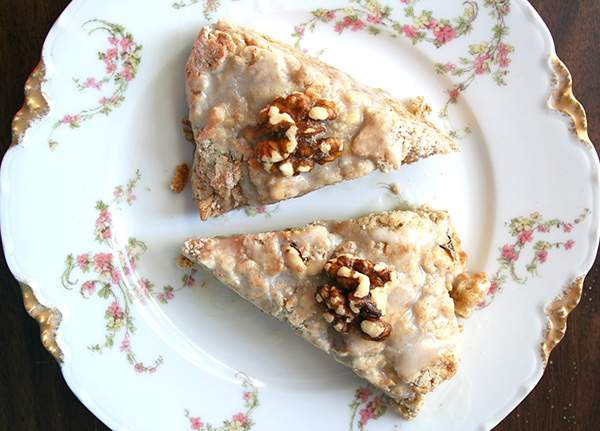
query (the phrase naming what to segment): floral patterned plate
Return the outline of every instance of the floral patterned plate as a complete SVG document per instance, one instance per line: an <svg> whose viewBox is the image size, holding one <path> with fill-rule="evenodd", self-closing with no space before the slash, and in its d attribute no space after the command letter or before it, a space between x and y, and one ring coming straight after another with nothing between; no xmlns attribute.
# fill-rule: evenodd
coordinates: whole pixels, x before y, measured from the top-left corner
<svg viewBox="0 0 600 431"><path fill-rule="evenodd" d="M29 106L30 124L2 160L1 224L7 261L29 297L44 314L44 340L61 363L64 376L74 393L106 424L116 430L303 430L307 429L394 430L489 430L511 411L540 379L550 350L560 339L566 316L579 299L582 280L593 260L598 242L598 159L586 136L584 113L570 93L569 75L555 55L550 34L529 4L520 0L325 0L287 1L211 0L155 1L149 8L144 0L74 0L54 26L44 44L43 63L27 93L42 95L47 105L36 110ZM418 419L407 423L392 411L379 393L321 352L208 277L176 268L174 259L187 236L229 234L297 226L316 219L348 218L407 204L426 204L449 211L468 251L471 270L489 272L494 289L475 316L463 322L464 357L458 376L433 391ZM221 16L268 33L351 73L368 84L384 87L403 101L422 94L433 108L432 120L454 137L462 152L430 158L387 175L377 173L280 204L234 212L215 220L200 222L188 190L177 196L168 187L176 165L191 161L192 147L185 139L180 120L186 115L182 70L198 30Z"/></svg>

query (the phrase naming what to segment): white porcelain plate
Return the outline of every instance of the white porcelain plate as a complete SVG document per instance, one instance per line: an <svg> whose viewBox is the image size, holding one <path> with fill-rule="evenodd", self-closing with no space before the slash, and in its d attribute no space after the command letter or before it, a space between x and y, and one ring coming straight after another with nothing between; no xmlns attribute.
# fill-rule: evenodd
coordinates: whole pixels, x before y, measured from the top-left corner
<svg viewBox="0 0 600 431"><path fill-rule="evenodd" d="M41 89L50 109L4 157L1 174L1 224L7 260L16 277L29 285L40 303L61 313L61 321L56 334L64 376L72 390L102 421L115 430L461 430L490 430L524 398L543 374L544 360L541 349L548 323L545 307L591 267L598 243L598 157L590 144L576 134L572 118L550 108L548 102L558 82L552 67L554 51L551 36L531 6L524 1L342 0L303 1L167 0L148 3L144 0L76 0L67 8L47 37L43 52L46 74ZM280 323L243 301L211 278L178 269L173 261L186 237L252 232L298 226L316 219L345 219L407 203L426 204L449 211L470 257L470 270L489 272L494 292L471 319L464 321L464 358L457 376L431 393L419 418L406 422L389 408L377 392ZM201 222L188 189L178 196L169 189L175 165L191 161L193 146L185 140L180 121L186 114L183 79L184 66L198 29L222 16L297 46L371 85L385 88L402 101L423 95L433 109L430 119L454 137L461 152L427 159L388 175L377 173L276 205L232 212L215 220ZM401 185L401 195L390 193L392 183Z"/></svg>

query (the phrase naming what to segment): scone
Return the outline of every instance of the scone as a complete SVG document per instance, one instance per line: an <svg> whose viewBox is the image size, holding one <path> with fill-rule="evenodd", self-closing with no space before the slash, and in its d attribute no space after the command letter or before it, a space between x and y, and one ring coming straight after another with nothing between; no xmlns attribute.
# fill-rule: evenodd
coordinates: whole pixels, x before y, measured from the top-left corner
<svg viewBox="0 0 600 431"><path fill-rule="evenodd" d="M248 205L258 206L300 196L328 185L363 176L377 169L386 172L398 169L402 165L438 153L447 153L456 149L452 141L424 118L425 107L422 100L407 107L395 100L385 91L364 85L342 72L285 44L221 19L214 27L203 27L195 42L185 70L186 90L190 120L196 146L191 174L193 197L203 220L221 215L232 209Z"/></svg>
<svg viewBox="0 0 600 431"><path fill-rule="evenodd" d="M184 268L193 266L206 271L265 312L291 325L299 335L323 350L380 389L389 397L394 408L406 419L414 418L422 407L425 394L456 373L461 355L461 340L452 293L460 299L459 308L468 315L475 304L481 301L490 285L484 273L468 274L466 255L446 212L429 210L393 211L342 222L315 222L298 229L225 237L188 239L183 245L177 263Z"/></svg>

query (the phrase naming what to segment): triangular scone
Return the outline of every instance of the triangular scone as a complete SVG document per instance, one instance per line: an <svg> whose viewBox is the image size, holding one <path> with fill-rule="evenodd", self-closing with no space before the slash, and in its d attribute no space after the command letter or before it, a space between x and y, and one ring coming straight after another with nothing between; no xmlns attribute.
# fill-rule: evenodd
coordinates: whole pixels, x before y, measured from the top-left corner
<svg viewBox="0 0 600 431"><path fill-rule="evenodd" d="M226 237L188 239L184 244L177 263L182 267L195 266L208 272L265 312L291 325L297 333L326 352L380 389L389 396L396 410L408 419L415 417L421 408L426 393L455 374L461 355L461 339L453 300L448 292L458 290L462 299L471 298L471 302L462 302L463 311L481 301L489 286L484 273L466 274L466 257L446 212L426 210L411 211L394 211L343 222L315 222L299 229Z"/></svg>
<svg viewBox="0 0 600 431"><path fill-rule="evenodd" d="M189 114L196 145L191 176L193 196L203 220L220 215L232 209L247 205L258 206L296 197L341 181L360 177L377 169L386 172L436 153L448 153L456 148L450 139L423 118L423 105L407 108L384 91L363 85L346 74L287 45L221 19L215 26L203 28L198 35L186 66L186 91L189 108Z"/></svg>

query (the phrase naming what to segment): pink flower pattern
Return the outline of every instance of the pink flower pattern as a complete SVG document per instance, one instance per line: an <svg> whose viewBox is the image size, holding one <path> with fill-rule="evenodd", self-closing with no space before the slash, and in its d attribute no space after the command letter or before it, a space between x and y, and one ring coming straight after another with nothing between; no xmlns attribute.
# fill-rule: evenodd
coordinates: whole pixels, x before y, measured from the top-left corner
<svg viewBox="0 0 600 431"><path fill-rule="evenodd" d="M100 91L103 83L101 82L97 82L92 76L85 81L84 86L87 88L94 88Z"/></svg>
<svg viewBox="0 0 600 431"><path fill-rule="evenodd" d="M133 49L136 45L134 42L127 37L124 37L120 42L121 47L123 52L126 52Z"/></svg>
<svg viewBox="0 0 600 431"><path fill-rule="evenodd" d="M112 315L114 319L122 319L124 315L123 310L114 300L108 308L108 312Z"/></svg>
<svg viewBox="0 0 600 431"><path fill-rule="evenodd" d="M521 244L524 244L533 240L533 231L531 230L524 230L520 232L519 232L517 236L517 238Z"/></svg>
<svg viewBox="0 0 600 431"><path fill-rule="evenodd" d="M138 295L143 298L149 296L150 292L149 286L147 281L145 280L138 280L135 286L135 289Z"/></svg>
<svg viewBox="0 0 600 431"><path fill-rule="evenodd" d="M444 26L440 28L436 28L433 33L437 40L442 43L446 43L451 41L452 40L457 37L457 32L452 27L448 25L444 25Z"/></svg>
<svg viewBox="0 0 600 431"><path fill-rule="evenodd" d="M402 28L402 30L406 37L410 38L414 38L417 36L418 32L416 28L411 25L405 24Z"/></svg>
<svg viewBox="0 0 600 431"><path fill-rule="evenodd" d="M514 261L518 260L519 255L520 254L515 252L515 246L513 245L508 245L508 244L503 246L502 250L501 257L506 259L509 261Z"/></svg>
<svg viewBox="0 0 600 431"><path fill-rule="evenodd" d="M132 35L119 25L100 20L92 20L88 22L99 25L90 34L97 30L102 30L108 33L108 48L104 51L99 52L98 55L103 64L105 76L99 79L90 75L82 82L74 78L77 90L81 91L92 89L109 92L98 100L98 104L94 108L82 110L76 115L66 115L53 125L47 142L52 151L59 143L52 138L55 131L59 126L67 125L71 128L77 128L97 115L109 115L113 109L119 107L124 98L124 94L129 84L135 77L141 61L141 46L134 41Z"/></svg>
<svg viewBox="0 0 600 431"><path fill-rule="evenodd" d="M89 257L87 253L86 254L82 254L76 257L77 265L78 265L80 269L84 270L88 268L89 266Z"/></svg>
<svg viewBox="0 0 600 431"><path fill-rule="evenodd" d="M232 419L234 422L238 422L241 426L246 426L248 422L248 418L243 413L240 413L233 415Z"/></svg>
<svg viewBox="0 0 600 431"><path fill-rule="evenodd" d="M368 406L365 408L360 410L359 413L361 417L360 419L360 423L364 425L366 425L371 418L372 420L375 416L375 414L372 406Z"/></svg>
<svg viewBox="0 0 600 431"><path fill-rule="evenodd" d="M476 56L474 64L475 69L475 73L479 75L484 74L485 74L488 69L487 62L490 57L489 54L485 53L487 54L480 54Z"/></svg>
<svg viewBox="0 0 600 431"><path fill-rule="evenodd" d="M136 373L154 373L162 362L162 357L158 357L152 365L146 365L137 359L132 347L132 336L136 329L133 322L131 302L138 299L143 305L147 299L154 298L158 301L164 303L175 298L175 293L194 284L195 269L183 276L179 287L166 286L160 294L153 291L153 286L149 280L140 278L135 272L136 262L146 249L145 243L131 237L123 243L122 238L113 238L113 209L123 203L130 205L136 200L134 189L140 178L139 171L125 186L116 186L111 196L112 200L108 204L101 201L96 202L97 216L94 223L94 238L96 242L109 249L91 253L69 254L65 260L66 268L62 277L62 283L65 288L70 289L79 284L79 280L71 281L71 274L76 271L89 275L90 279L83 281L78 290L84 299L98 297L108 301L105 311L106 327L107 333L104 344L98 344L88 347L93 352L101 352L112 348L116 343L120 352L124 354ZM121 335L120 342L114 339ZM139 280L136 284L133 280Z"/></svg>
<svg viewBox="0 0 600 431"><path fill-rule="evenodd" d="M123 352L128 352L131 350L131 346L129 337L125 337L122 342L120 347L120 351Z"/></svg>
<svg viewBox="0 0 600 431"><path fill-rule="evenodd" d="M351 430L354 429L354 424L356 423L361 431L369 422L369 421L378 419L385 414L387 408L387 404L379 393L368 387L359 387L355 392L354 401L349 404L351 411ZM359 416L357 421L357 415Z"/></svg>
<svg viewBox="0 0 600 431"><path fill-rule="evenodd" d="M81 293L85 295L89 296L93 295L96 289L95 284L93 281L88 281L84 282L81 288Z"/></svg>
<svg viewBox="0 0 600 431"><path fill-rule="evenodd" d="M112 266L113 254L111 253L98 253L93 256L94 270L96 272L110 272Z"/></svg>
<svg viewBox="0 0 600 431"><path fill-rule="evenodd" d="M189 418L191 424L190 427L193 430L199 430L204 427L204 423L202 422L200 417L197 417L193 418Z"/></svg>
<svg viewBox="0 0 600 431"><path fill-rule="evenodd" d="M369 388L365 387L358 393L357 397L364 403L366 403L367 402L369 397L371 396L372 392Z"/></svg>
<svg viewBox="0 0 600 431"><path fill-rule="evenodd" d="M329 9L321 8L311 11L313 17L295 26L292 35L295 47L306 53L300 42L321 23L332 25L333 31L341 35L347 31L355 32L364 31L371 35L386 34L394 38L400 36L410 40L414 45L425 42L439 48L459 38L471 33L481 8L486 8L495 21L492 28L491 39L480 44L469 45L468 56L461 56L456 61L435 63L436 72L449 75L457 79L445 93L449 96L440 112L440 116L445 122L449 130L448 134L455 139L461 139L472 132L468 126L460 130L455 130L451 127L448 112L450 105L459 103L459 96L479 77L490 75L498 85L504 85L514 47L505 41L509 28L505 19L510 10L507 0L496 0L482 3L476 0L469 0L462 2L462 14L452 17L444 17L434 16L434 11L418 10L416 4L421 0L401 0L401 12L393 13L395 7L376 0L348 0L347 5Z"/></svg>
<svg viewBox="0 0 600 431"><path fill-rule="evenodd" d="M541 264L545 263L548 253L546 250L541 250L537 252L537 256L539 261Z"/></svg>
<svg viewBox="0 0 600 431"><path fill-rule="evenodd" d="M119 75L125 79L126 81L130 81L133 79L133 75L131 67L127 65L125 65Z"/></svg>
<svg viewBox="0 0 600 431"><path fill-rule="evenodd" d="M246 431L251 430L254 425L251 417L254 411L259 406L258 397L258 390L251 382L249 378L241 373L237 373L245 377L242 386L244 389L242 395L244 402L245 411L240 411L232 415L230 420L224 420L222 427L217 427L203 422L199 416L192 416L186 408L185 415L188 419L190 423L190 429L195 430L210 431Z"/></svg>
<svg viewBox="0 0 600 431"><path fill-rule="evenodd" d="M480 306L487 306L510 278L514 283L525 284L527 277L518 275L519 271L518 266L522 260L521 255L530 256L532 255L524 252L526 247L533 247L533 258L528 262L523 263L524 268L531 277L539 277L539 266L547 263L550 256L550 250L564 249L566 251L571 250L576 244L574 240L570 238L564 239L565 234L570 234L576 225L580 224L590 213L590 209L586 209L572 222L566 222L557 218L545 220L537 211L527 217L516 217L509 222L509 233L515 239L514 243L508 243L499 248L499 256L497 260L500 264L495 273L490 276L491 286L487 299Z"/></svg>

